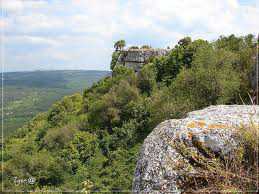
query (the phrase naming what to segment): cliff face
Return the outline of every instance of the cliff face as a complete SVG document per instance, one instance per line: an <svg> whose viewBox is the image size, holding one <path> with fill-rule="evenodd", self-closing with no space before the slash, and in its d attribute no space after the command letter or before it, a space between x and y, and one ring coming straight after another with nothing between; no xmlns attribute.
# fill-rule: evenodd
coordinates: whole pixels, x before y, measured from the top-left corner
<svg viewBox="0 0 259 194"><path fill-rule="evenodd" d="M130 68L133 68L136 72L139 71L144 64L148 63L149 59L152 57L160 56L164 56L168 54L169 52L169 50L165 49L128 49L130 50L126 50L120 51L120 54L117 61L116 65L123 65Z"/></svg>
<svg viewBox="0 0 259 194"><path fill-rule="evenodd" d="M195 164L196 157L200 155L206 158L205 150L208 150L222 157L236 151L239 141L235 134L238 127L243 126L247 126L254 122L258 128L259 120L259 106L233 105L222 105L218 106L211 106L205 109L196 111L189 113L187 117L183 119L173 120L168 120L158 125L148 137L144 141L137 164L133 185L133 191L137 193L162 193L167 192L182 193L182 187L185 183L186 179L183 178L183 174L194 175L199 169ZM185 150L189 153L189 157L184 153ZM184 145L186 149L183 150L182 145Z"/></svg>

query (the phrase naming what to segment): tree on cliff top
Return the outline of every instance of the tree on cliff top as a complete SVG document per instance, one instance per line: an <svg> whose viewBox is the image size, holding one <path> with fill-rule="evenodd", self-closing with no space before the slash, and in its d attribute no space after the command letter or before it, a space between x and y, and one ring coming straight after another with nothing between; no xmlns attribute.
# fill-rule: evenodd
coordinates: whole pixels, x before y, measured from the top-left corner
<svg viewBox="0 0 259 194"><path fill-rule="evenodd" d="M122 50L122 47L123 49L126 45L126 44L125 40L121 40L117 41L114 45L114 47L116 51L121 50Z"/></svg>

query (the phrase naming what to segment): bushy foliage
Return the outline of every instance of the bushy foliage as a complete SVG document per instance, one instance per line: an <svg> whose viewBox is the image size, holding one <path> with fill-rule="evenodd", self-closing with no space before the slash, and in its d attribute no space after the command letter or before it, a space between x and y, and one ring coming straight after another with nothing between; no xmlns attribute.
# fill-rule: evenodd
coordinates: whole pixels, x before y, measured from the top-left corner
<svg viewBox="0 0 259 194"><path fill-rule="evenodd" d="M116 51L114 52L113 52L111 61L110 65L110 69L113 70L116 64L121 53L120 51Z"/></svg>
<svg viewBox="0 0 259 194"><path fill-rule="evenodd" d="M53 126L58 124L61 123L66 122L67 117L68 117L71 115L76 115L81 110L82 104L82 96L78 93L71 96L64 97L62 101L55 103L52 107L49 113L48 118L49 123L53 125Z"/></svg>
<svg viewBox="0 0 259 194"><path fill-rule="evenodd" d="M140 48L138 46L133 46L129 47L130 50L133 49L131 50L138 49Z"/></svg>
<svg viewBox="0 0 259 194"><path fill-rule="evenodd" d="M15 189L29 190L40 189L82 190L87 189L97 192L105 191L110 192L131 191L131 184L138 153L141 143L157 124L166 119L183 117L187 112L213 104L231 104L240 102L240 96L246 101L245 94L251 90L248 80L252 64L251 58L254 52L251 35L244 37L222 37L214 42L210 43L204 40L192 40L188 37L180 40L167 56L160 57L150 60L137 74L131 69L121 66L115 66L119 51L114 53L111 65L113 75L103 79L84 91L82 96L78 94L66 97L52 106L48 112L39 115L18 131L5 142L4 157L4 187L13 190L12 180L14 176L24 178L31 176L36 177L36 183L32 185L16 185Z"/></svg>
<svg viewBox="0 0 259 194"><path fill-rule="evenodd" d="M234 99L237 99L240 83L239 76L232 66L235 61L233 54L227 51L221 50L216 51L211 47L206 47L199 50L194 57L192 65L194 67L187 69L185 68L180 72L175 81L172 85L171 88L173 95L177 96L181 96L185 98L190 99L195 108L199 108L210 105L235 103Z"/></svg>
<svg viewBox="0 0 259 194"><path fill-rule="evenodd" d="M98 100L90 106L89 111L89 121L90 125L94 128L98 127L103 128L101 129L108 128L110 132L111 131L113 126L117 126L121 124L121 119L119 118L123 117L123 112L125 109L128 103L137 99L139 95L138 90L133 86L125 80L121 80L118 84L111 88L109 92L104 95Z"/></svg>
<svg viewBox="0 0 259 194"><path fill-rule="evenodd" d="M156 73L155 68L153 64L147 64L141 69L138 75L137 83L138 87L142 93L148 95L149 97L154 90L155 90L156 86Z"/></svg>
<svg viewBox="0 0 259 194"><path fill-rule="evenodd" d="M236 37L235 35L225 36L221 36L214 44L216 48L221 49L227 50L235 54L236 56L236 60L233 64L234 69L239 72L239 75L242 80L240 84L240 96L247 102L249 101L247 93L252 91L248 91L248 88L251 88L251 76L254 66L256 57L256 45L253 40L254 36L250 34L246 35L248 36L240 37Z"/></svg>
<svg viewBox="0 0 259 194"><path fill-rule="evenodd" d="M177 45L176 45L174 49L172 49L168 56L158 58L154 60L154 63L156 67L157 71L157 80L158 82L162 82L168 86L170 85L182 68L190 68L192 63L193 57L193 56L196 52L198 48L209 45L210 44L206 41L202 40L196 40L192 42L190 38L188 37L179 41Z"/></svg>
<svg viewBox="0 0 259 194"><path fill-rule="evenodd" d="M58 149L63 148L66 144L68 142L72 139L75 132L75 130L73 126L63 126L59 128L52 128L47 131L43 139L43 146L47 148L48 149Z"/></svg>
<svg viewBox="0 0 259 194"><path fill-rule="evenodd" d="M115 41L114 47L116 51L121 50L126 46L126 41L124 40L120 40L116 42Z"/></svg>

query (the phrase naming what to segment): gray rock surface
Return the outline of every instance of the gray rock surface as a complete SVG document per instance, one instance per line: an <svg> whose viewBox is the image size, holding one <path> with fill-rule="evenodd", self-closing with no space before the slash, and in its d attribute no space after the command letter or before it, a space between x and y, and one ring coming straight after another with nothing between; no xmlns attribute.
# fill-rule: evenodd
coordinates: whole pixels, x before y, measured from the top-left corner
<svg viewBox="0 0 259 194"><path fill-rule="evenodd" d="M132 68L136 71L139 71L144 64L146 64L151 57L159 56L163 56L168 54L169 52L169 50L165 49L130 49L126 50L120 51L121 53L116 64L117 65L123 65L127 67Z"/></svg>
<svg viewBox="0 0 259 194"><path fill-rule="evenodd" d="M183 119L174 119L165 121L158 125L153 131L145 140L140 153L135 172L133 184L133 191L136 193L164 193L166 192L181 193L181 174L185 172L191 173L195 173L195 168L188 159L183 156L175 146L176 145L182 143L194 152L199 152L201 151L197 145L201 144L211 151L220 155L224 155L233 152L239 143L235 135L236 129L239 127L252 124L259 125L259 106L239 105L219 105L217 106L211 106L207 108L189 113L187 117Z"/></svg>

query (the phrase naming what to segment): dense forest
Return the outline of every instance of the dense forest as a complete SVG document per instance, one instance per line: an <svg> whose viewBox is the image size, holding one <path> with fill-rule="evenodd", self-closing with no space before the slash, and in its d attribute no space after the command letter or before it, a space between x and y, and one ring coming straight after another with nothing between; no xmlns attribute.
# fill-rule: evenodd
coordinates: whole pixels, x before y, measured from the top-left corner
<svg viewBox="0 0 259 194"><path fill-rule="evenodd" d="M111 65L112 69L112 75L100 80L81 94L77 93L66 97L51 106L48 112L40 113L26 125L19 129L4 142L3 179L5 189L28 190L64 190L68 191L79 190L118 192L131 190L132 180L139 150L144 139L158 123L170 118L180 118L190 111L217 104L250 104L253 97L253 92L251 87L250 78L255 58L255 45L253 35L239 37L232 35L220 37L212 42L200 39L192 41L190 37L183 38L172 48L167 56L153 58L137 73L127 67L114 65L119 52L118 48L114 53ZM14 184L14 177L21 179L26 179L33 176L37 182L33 184Z"/></svg>

